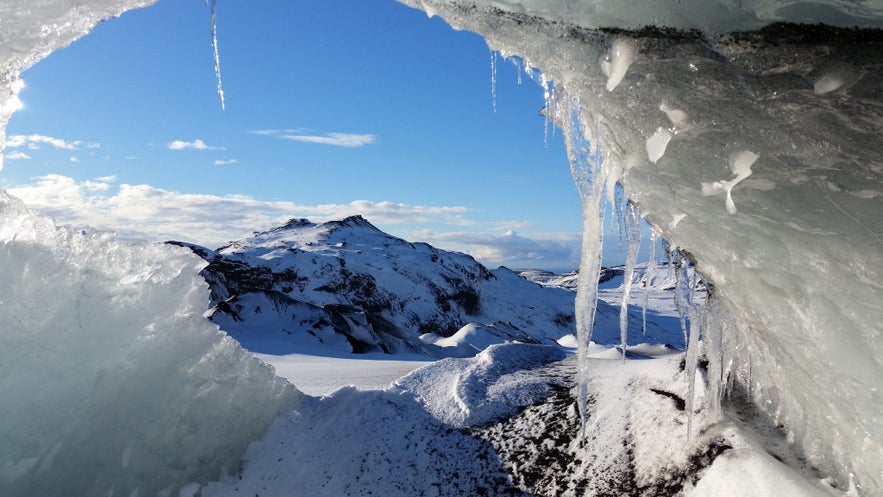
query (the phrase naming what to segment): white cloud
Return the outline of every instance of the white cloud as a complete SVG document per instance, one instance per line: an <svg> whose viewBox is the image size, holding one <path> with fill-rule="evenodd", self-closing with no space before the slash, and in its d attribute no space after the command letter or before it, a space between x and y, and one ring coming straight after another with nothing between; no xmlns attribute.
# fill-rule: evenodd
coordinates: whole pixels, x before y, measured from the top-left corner
<svg viewBox="0 0 883 497"><path fill-rule="evenodd" d="M73 163L79 163L80 161L77 156L73 156L71 157L70 157L69 161Z"/></svg>
<svg viewBox="0 0 883 497"><path fill-rule="evenodd" d="M60 224L86 225L115 231L125 238L157 240L174 239L188 241L212 247L248 235L254 231L279 225L291 218L305 217L318 222L340 219L355 214L361 214L375 224L406 225L437 223L460 225L468 224L466 207L432 206L416 206L398 203L359 200L344 204L303 205L292 202L264 201L242 195L201 195L175 192L144 185L115 184L116 178L111 176L82 181L56 174L35 178L31 184L8 188L9 193L21 198L32 207L43 210L56 218Z"/></svg>
<svg viewBox="0 0 883 497"><path fill-rule="evenodd" d="M222 147L210 146L200 139L197 139L191 142L179 140L174 140L167 145L168 149L173 150L184 150L188 149L197 150L226 150Z"/></svg>
<svg viewBox="0 0 883 497"><path fill-rule="evenodd" d="M378 137L373 134L358 134L334 132L321 134L305 134L304 130L296 129L267 129L263 130L253 130L249 132L253 134L267 136L273 136L285 140L328 145L349 148L356 148L371 144L376 143Z"/></svg>
<svg viewBox="0 0 883 497"><path fill-rule="evenodd" d="M214 161L214 165L221 166L226 165L230 165L238 163L238 160L234 159L230 159L226 160L216 160Z"/></svg>
<svg viewBox="0 0 883 497"><path fill-rule="evenodd" d="M4 155L7 160L28 160L32 157L23 152L15 151Z"/></svg>
<svg viewBox="0 0 883 497"><path fill-rule="evenodd" d="M375 143L377 138L376 135L370 134L328 133L324 135L295 135L291 134L279 135L279 138L287 140L336 146L350 148L356 148Z"/></svg>
<svg viewBox="0 0 883 497"><path fill-rule="evenodd" d="M32 150L39 149L42 144L50 145L58 149L72 150L76 150L82 145L82 141L67 141L62 139L39 134L32 134L30 135L12 135L7 137L6 147L11 148L15 148L25 146ZM90 148L96 148L101 145L91 143L87 145Z"/></svg>

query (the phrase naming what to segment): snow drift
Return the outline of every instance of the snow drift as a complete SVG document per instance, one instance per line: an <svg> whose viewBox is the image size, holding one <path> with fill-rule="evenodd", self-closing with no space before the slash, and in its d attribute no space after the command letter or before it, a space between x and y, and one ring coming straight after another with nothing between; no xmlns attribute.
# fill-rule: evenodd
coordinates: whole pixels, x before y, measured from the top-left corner
<svg viewBox="0 0 883 497"><path fill-rule="evenodd" d="M456 28L476 31L505 56L519 56L518 65L541 69L548 99L547 116L583 134L584 151L572 146L571 156L598 165L602 182L620 182L666 238L689 251L713 288L719 315L705 332L727 330L721 350L729 373L774 423L786 429L795 447L844 489L852 483L862 496L883 493L883 416L883 366L881 261L883 257L883 152L882 43L880 30L835 29L828 26L883 27L883 9L878 1L680 1L402 0L444 18ZM6 7L0 29L0 128L17 108L20 71L87 31L102 18L152 3L148 0L13 0ZM14 473L37 462L21 459L3 466ZM830 25L773 25L780 21ZM44 314L30 307L34 320Z"/></svg>
<svg viewBox="0 0 883 497"><path fill-rule="evenodd" d="M165 491L175 495L189 484L207 481L237 468L247 446L262 435L273 419L299 399L299 393L202 317L208 296L206 285L196 274L203 263L184 249L156 244L125 244L106 233L55 226L51 219L29 212L22 202L0 191L0 341L0 387L4 400L0 405L0 494L5 496L102 495L152 495Z"/></svg>

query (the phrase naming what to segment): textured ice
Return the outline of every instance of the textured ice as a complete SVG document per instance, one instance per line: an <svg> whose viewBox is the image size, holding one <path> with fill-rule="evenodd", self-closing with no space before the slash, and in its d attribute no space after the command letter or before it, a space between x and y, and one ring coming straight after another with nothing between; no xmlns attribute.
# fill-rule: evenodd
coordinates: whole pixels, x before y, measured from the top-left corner
<svg viewBox="0 0 883 497"><path fill-rule="evenodd" d="M543 78L581 103L578 116L592 152L602 156L602 174L624 186L631 199L671 243L687 251L714 288L714 301L730 321L710 317L708 326L728 326L721 348L731 387L747 391L771 424L783 426L797 451L846 489L853 474L859 496L883 493L883 479L878 462L883 459L883 363L883 308L880 304L883 249L883 197L876 194L883 179L883 108L881 94L883 35L880 31L769 24L776 21L883 26L883 5L879 2L545 2L529 0L406 0L413 6L428 5L455 28L479 32L495 50L522 58L527 66L543 70ZM613 91L606 91L609 77L596 62L608 57L615 40L630 36L637 55ZM718 182L720 195L730 194L730 203L704 194L702 184ZM673 133L663 153L660 139L648 141L660 127ZM635 29L648 25L702 30Z"/></svg>
<svg viewBox="0 0 883 497"><path fill-rule="evenodd" d="M22 202L0 190L0 344L0 389L4 399L0 406L0 495L7 497L87 495L153 495L166 489L174 495L196 482L206 482L236 468L247 446L259 437L278 414L295 403L299 393L201 316L208 298L208 287L197 274L202 262L184 250L158 244L125 244L116 241L113 235L87 229L57 228L51 219L29 212Z"/></svg>
<svg viewBox="0 0 883 497"><path fill-rule="evenodd" d="M636 48L635 44L628 38L617 38L613 42L608 59L605 59L603 66L608 77L606 87L607 91L613 91L619 84L625 76L635 56Z"/></svg>

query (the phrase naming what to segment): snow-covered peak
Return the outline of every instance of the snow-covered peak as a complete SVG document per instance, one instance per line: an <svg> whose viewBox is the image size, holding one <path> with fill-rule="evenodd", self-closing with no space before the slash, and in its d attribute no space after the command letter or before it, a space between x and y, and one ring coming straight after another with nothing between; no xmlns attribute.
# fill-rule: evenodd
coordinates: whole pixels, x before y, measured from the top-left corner
<svg viewBox="0 0 883 497"><path fill-rule="evenodd" d="M383 232L359 214L340 220L329 221L324 223L315 223L303 218L292 219L282 225L259 232L255 232L252 236L232 242L225 246L218 248L217 252L226 255L258 255L265 259L271 259L283 256L287 250L299 250L312 252L329 251L336 253L357 250L366 247L387 247L395 245L410 246L407 242Z"/></svg>

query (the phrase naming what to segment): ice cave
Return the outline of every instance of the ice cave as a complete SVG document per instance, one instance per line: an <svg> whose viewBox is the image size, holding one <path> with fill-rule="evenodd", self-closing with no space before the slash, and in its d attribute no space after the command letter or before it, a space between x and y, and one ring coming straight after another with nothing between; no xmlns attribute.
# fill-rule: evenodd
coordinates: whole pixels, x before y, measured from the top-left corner
<svg viewBox="0 0 883 497"><path fill-rule="evenodd" d="M601 200L618 182L659 233L689 256L713 287L715 310L702 321L706 354L717 364L708 383L743 389L769 421L785 431L793 448L841 488L864 497L883 495L883 120L883 3L878 0L676 0L663 2L564 0L399 0L459 29L480 33L492 49L541 72L548 119L565 130L572 170L583 197L585 228L582 274L597 274L599 263L595 241ZM143 494L187 495L187 485L235 469L242 452L300 395L203 322L190 260L171 248L165 262L145 263L140 254L161 248L121 244L99 233L53 227L4 194L0 201L2 351L0 365L0 482L11 495L48 495L61 484L78 495L103 495L132 481L152 480ZM52 52L66 46L104 20L155 2L151 0L5 0L0 10L0 153L5 145L5 124L19 107L20 73ZM75 337L54 334L59 322L103 345L77 351L77 363L61 363L60 352L76 345ZM588 277L580 282L578 320L582 332L591 333L593 282ZM49 287L76 297L51 306ZM91 262L112 259L114 270L94 271ZM81 477L87 468L102 468L100 481ZM190 329L184 344L172 331ZM107 341L104 330L127 329Z"/></svg>

